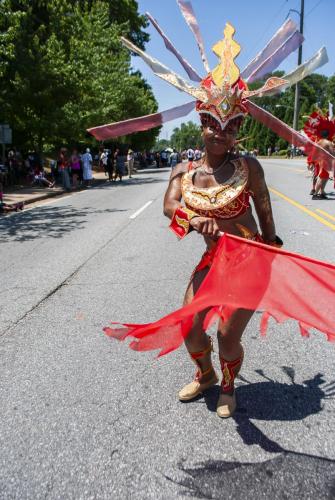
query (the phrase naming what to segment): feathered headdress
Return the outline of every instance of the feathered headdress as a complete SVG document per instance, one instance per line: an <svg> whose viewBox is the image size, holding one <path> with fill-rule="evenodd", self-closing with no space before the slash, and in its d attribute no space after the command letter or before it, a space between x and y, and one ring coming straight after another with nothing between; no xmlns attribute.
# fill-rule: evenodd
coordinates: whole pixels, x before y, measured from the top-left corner
<svg viewBox="0 0 335 500"><path fill-rule="evenodd" d="M335 121L329 119L328 114L323 114L319 111L314 111L309 117L304 126L304 131L309 138L316 142L321 139L327 139L332 141L335 136Z"/></svg>
<svg viewBox="0 0 335 500"><path fill-rule="evenodd" d="M283 78L270 77L260 89L248 91L248 84L259 80L277 68L284 59L301 45L304 39L293 21L288 19L275 34L264 48L246 67L241 73L234 61L240 51L240 46L234 39L235 30L231 24L227 22L224 32L224 38L213 46L213 50L219 59L218 65L211 71L209 67L200 30L191 3L185 0L177 0L180 9L196 40L206 73L202 78L186 59L181 55L153 17L147 12L147 17L161 36L167 49L175 55L192 81L197 82L198 86L192 84L157 60L141 50L127 39L121 37L122 43L130 50L138 54L156 75L175 87L193 97L193 101L164 111L145 116L91 128L87 130L99 141L146 130L159 126L168 121L185 116L196 108L203 122L210 119L223 129L230 120L248 113L290 143L305 150L306 154L312 155L313 159L327 159L330 171L333 167L334 157L312 141L252 102L250 98L274 95L285 90L328 62L327 50L323 46L313 57Z"/></svg>

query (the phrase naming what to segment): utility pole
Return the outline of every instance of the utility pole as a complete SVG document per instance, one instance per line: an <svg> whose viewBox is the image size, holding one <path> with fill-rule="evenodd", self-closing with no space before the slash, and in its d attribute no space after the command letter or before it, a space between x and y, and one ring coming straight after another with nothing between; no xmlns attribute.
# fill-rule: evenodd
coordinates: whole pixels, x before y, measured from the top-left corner
<svg viewBox="0 0 335 500"><path fill-rule="evenodd" d="M295 97L294 108L293 129L298 130L299 115L300 105L300 88L299 83L296 83L295 88ZM300 33L303 34L304 20L304 0L301 0L300 17ZM300 45L298 51L298 64L299 66L302 62L302 45Z"/></svg>

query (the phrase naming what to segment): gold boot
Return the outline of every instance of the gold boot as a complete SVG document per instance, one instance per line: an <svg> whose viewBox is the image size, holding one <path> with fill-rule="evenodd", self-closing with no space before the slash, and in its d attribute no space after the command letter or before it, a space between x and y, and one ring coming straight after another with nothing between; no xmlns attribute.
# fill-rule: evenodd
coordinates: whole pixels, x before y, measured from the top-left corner
<svg viewBox="0 0 335 500"><path fill-rule="evenodd" d="M236 409L236 399L234 387L234 381L241 368L243 360L243 349L242 352L241 357L233 361L228 361L221 357L220 356L220 361L223 378L221 384L220 393L217 405L217 415L222 418L226 418L231 417L234 413Z"/></svg>
<svg viewBox="0 0 335 500"><path fill-rule="evenodd" d="M180 391L178 395L180 401L189 401L193 399L207 389L214 385L218 382L218 378L216 373L212 365L207 370L203 371L202 370L200 362L198 360L207 356L211 357L212 346L212 342L210 338L210 344L208 348L203 351L191 353L189 353L191 357L197 366L198 369L196 373L195 378L192 382L183 387Z"/></svg>

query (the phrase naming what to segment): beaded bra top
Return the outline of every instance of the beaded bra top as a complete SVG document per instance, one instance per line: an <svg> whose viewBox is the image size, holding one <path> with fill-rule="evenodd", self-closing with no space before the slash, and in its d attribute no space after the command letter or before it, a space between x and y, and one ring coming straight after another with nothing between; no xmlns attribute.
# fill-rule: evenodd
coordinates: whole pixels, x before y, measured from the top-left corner
<svg viewBox="0 0 335 500"><path fill-rule="evenodd" d="M243 214L250 206L249 198L250 194L247 189L248 177L249 172L247 162L243 157L230 162L234 165L235 169L232 175L225 183L215 187L203 188L194 185L193 179L197 165L195 169L191 163L188 172L183 175L181 183L182 194L186 207L194 211L201 216L208 217L226 219L231 219Z"/></svg>

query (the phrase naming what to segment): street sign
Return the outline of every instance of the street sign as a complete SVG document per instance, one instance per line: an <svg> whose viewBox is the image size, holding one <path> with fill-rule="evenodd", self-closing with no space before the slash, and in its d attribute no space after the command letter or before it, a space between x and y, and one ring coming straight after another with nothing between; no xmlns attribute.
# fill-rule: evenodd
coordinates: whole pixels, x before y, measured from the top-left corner
<svg viewBox="0 0 335 500"><path fill-rule="evenodd" d="M0 124L0 143L3 144L12 144L12 130L8 124Z"/></svg>

